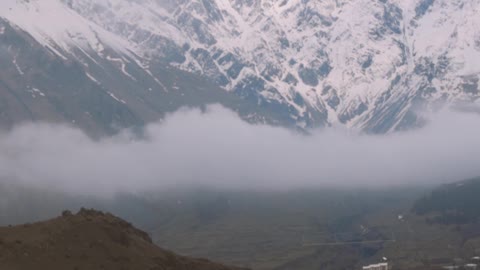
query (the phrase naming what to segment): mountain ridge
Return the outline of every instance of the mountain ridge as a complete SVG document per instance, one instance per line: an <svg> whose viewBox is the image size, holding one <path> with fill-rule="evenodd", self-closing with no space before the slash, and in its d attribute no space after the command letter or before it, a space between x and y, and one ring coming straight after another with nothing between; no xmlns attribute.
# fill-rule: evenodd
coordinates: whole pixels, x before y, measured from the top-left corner
<svg viewBox="0 0 480 270"><path fill-rule="evenodd" d="M480 34L477 30L480 22L475 15L480 9L479 1L414 0L350 1L283 1L257 0L245 1L223 0L204 1L194 0L170 1L136 0L110 0L102 2L87 0L69 0L29 1L9 0L0 16L27 32L61 59L65 52L73 54L74 61L85 62L85 58L101 58L121 72L121 76L138 84L144 83L130 73L129 67L133 66L154 82L154 89L162 89L162 79L155 75L155 63L180 69L206 78L224 90L270 112L272 117L257 116L261 121L303 128L310 128L339 125L374 133L382 133L411 128L422 123L418 110L433 110L460 102L477 102L479 93L478 81L480 70L475 64L480 58ZM72 18L65 25L59 26L47 19L48 9ZM90 80L98 82L97 78L88 70ZM254 108L246 116L257 112ZM33 22L27 18L40 18Z"/></svg>
<svg viewBox="0 0 480 270"><path fill-rule="evenodd" d="M130 224L110 214L93 210L81 209L76 215L68 211L64 211L60 217L48 221L11 227L0 227L0 267L13 270L28 269L153 269L218 270L240 270L240 268L229 267L214 263L204 259L196 259L180 256L160 248L154 245L148 234L135 228Z"/></svg>

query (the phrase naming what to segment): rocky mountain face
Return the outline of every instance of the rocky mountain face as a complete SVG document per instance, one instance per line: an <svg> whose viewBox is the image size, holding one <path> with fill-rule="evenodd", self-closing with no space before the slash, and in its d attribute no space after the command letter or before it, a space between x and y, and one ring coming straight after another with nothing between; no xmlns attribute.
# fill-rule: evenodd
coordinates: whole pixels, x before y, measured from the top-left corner
<svg viewBox="0 0 480 270"><path fill-rule="evenodd" d="M106 31L78 15L64 4L57 1L20 1L14 0L2 2L0 9L0 86L0 128L7 129L18 123L33 121L45 121L68 124L80 127L94 137L115 133L126 127L140 127L147 123L161 119L165 114L175 111L184 106L199 107L212 103L219 103L237 112L245 119L252 122L265 122L274 124L275 118L280 114L260 108L256 104L225 91L207 78L170 66L161 59L147 60L135 54L129 43Z"/></svg>
<svg viewBox="0 0 480 270"><path fill-rule="evenodd" d="M41 46L43 53L59 62L76 66L86 84L105 89L102 93L118 106L128 105L143 110L159 110L158 104L143 105L141 100L181 103L170 98L176 87L175 82L167 83L173 77L185 77L210 83L207 88L219 90L215 94L205 93L207 99L216 102L219 92L246 105L235 108L247 119L303 128L340 125L375 133L383 133L412 127L422 122L416 114L417 110L434 110L449 104L476 102L479 96L480 48L480 0L285 0L281 1L265 0L55 0L6 0L0 9L0 16L3 20L0 38L4 52L0 56L8 55L9 69L14 72L19 61L14 61L16 47L5 45L5 35L10 29L30 38ZM197 83L184 86L193 93L191 100L197 100ZM126 117L114 114L123 121L131 121ZM151 118L132 114L147 121ZM25 75L17 72L18 79Z"/></svg>

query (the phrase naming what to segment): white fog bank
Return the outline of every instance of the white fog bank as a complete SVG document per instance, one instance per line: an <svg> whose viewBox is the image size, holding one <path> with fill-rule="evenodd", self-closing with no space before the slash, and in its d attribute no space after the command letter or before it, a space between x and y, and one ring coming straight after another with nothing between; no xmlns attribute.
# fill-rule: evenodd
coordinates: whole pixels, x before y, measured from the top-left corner
<svg viewBox="0 0 480 270"><path fill-rule="evenodd" d="M480 118L478 114L456 113L442 113L431 118L426 127L412 131L378 136L360 135L342 130L329 129L316 131L310 136L301 135L282 128L249 124L243 121L234 113L219 106L210 106L205 113L198 110L182 110L167 117L163 122L146 127L146 139L133 140L125 134L96 141L91 139L79 130L67 126L43 124L31 124L20 126L9 132L0 135L0 179L4 182L12 182L41 187L54 187L61 190L97 194L125 191L141 191L161 188L196 185L244 189L280 189L330 186L347 187L382 187L394 185L439 183L480 176Z"/></svg>

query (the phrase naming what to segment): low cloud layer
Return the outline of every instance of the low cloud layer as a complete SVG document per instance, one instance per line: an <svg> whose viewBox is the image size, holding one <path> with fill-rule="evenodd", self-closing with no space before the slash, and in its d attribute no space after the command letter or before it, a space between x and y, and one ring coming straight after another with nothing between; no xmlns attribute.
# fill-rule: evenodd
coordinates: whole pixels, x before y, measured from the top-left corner
<svg viewBox="0 0 480 270"><path fill-rule="evenodd" d="M0 136L0 181L26 184L32 186L57 188L61 190L95 194L103 194L121 191L140 191L161 188L196 185L244 189L280 189L330 186L347 187L383 187L393 185L437 183L459 180L480 175L480 118L477 114L455 113L443 113L431 118L427 126L418 130L381 136L358 135L344 130L330 129L316 132L310 136L296 134L286 129L248 124L239 119L234 113L218 106L211 106L205 113L198 110L183 110L169 116L161 123L150 125L146 130L146 139L134 140L127 133L98 141L91 140L79 130L64 126L41 124L24 125Z"/></svg>

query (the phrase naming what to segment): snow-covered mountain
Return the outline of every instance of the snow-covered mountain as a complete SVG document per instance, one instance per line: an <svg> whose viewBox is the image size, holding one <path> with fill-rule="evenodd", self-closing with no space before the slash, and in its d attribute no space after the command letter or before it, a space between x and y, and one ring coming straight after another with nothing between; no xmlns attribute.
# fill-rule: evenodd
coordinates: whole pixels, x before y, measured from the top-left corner
<svg viewBox="0 0 480 270"><path fill-rule="evenodd" d="M107 66L117 70L116 75L142 88L172 92L158 75L160 66L168 66L170 70L182 70L211 80L228 94L234 94L249 104L243 117L301 127L340 125L380 133L411 127L421 122L414 112L419 109L434 110L442 106L459 102L474 102L479 98L480 47L480 0L188 0L2 0L0 15L10 27L24 31L56 57L65 61L76 61L80 63L88 79L107 88L109 95L127 103L120 95L131 95L131 89L118 90L116 86L103 82L104 76L98 73Z"/></svg>

